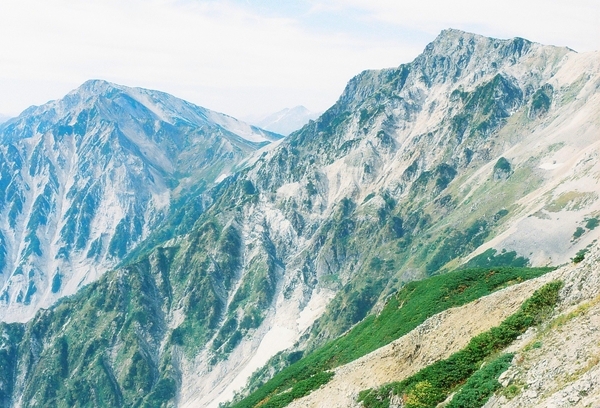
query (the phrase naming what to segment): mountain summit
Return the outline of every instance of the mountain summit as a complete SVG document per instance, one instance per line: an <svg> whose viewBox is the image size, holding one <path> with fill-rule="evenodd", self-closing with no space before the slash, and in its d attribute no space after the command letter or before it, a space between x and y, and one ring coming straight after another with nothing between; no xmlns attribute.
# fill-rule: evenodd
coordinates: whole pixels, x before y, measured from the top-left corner
<svg viewBox="0 0 600 408"><path fill-rule="evenodd" d="M0 319L19 320L32 316L39 306L47 306L60 296L75 293L79 287L94 280L121 259L156 227L168 212L172 197L191 183L211 183L257 149L282 137L219 113L192 104L162 92L127 87L100 80L90 80L60 100L27 109L18 117L0 126L0 232Z"/></svg>

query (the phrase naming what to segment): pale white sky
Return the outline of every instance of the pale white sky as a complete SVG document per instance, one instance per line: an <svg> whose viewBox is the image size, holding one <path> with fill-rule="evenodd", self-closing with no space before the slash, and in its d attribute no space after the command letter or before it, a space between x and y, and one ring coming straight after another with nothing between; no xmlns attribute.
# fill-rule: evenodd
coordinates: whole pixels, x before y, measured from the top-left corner
<svg viewBox="0 0 600 408"><path fill-rule="evenodd" d="M334 103L350 78L365 69L388 67L411 61L443 28L456 28L501 38L518 36L542 43L568 46L578 51L600 50L600 0L506 0L502 1L444 0L222 0L0 0L0 113L15 115L32 104L38 105L59 98L88 79L99 78L130 86L138 86L165 91L205 107L238 117L271 112L301 104L315 111L322 111Z"/></svg>

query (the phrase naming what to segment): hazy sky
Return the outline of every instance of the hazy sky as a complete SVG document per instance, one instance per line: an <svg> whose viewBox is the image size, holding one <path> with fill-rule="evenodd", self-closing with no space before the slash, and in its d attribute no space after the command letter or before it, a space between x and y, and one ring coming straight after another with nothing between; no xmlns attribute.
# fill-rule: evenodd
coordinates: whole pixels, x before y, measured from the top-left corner
<svg viewBox="0 0 600 408"><path fill-rule="evenodd" d="M165 91L205 107L239 117L271 112L301 104L315 111L324 110L334 103L349 79L364 69L388 67L411 61L444 28L456 28L501 38L518 36L542 43L568 46L578 51L600 50L600 1L596 0L468 0L298 0L222 0L0 0L0 113L15 115L28 106L59 98L88 79L99 78L130 86L138 86Z"/></svg>

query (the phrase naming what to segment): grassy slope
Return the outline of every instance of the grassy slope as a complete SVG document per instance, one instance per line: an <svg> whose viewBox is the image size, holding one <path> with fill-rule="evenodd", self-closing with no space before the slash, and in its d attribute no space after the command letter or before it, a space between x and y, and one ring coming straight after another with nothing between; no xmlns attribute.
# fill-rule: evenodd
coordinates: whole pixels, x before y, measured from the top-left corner
<svg viewBox="0 0 600 408"><path fill-rule="evenodd" d="M365 390L360 393L359 399L366 408L389 408L392 395L400 395L405 403L406 408L434 408L451 393L467 381L463 391L456 394L457 402L452 406L471 407L479 407L483 405L485 397L484 384L495 376L480 371L484 362L510 344L529 327L539 323L551 313L558 299L558 294L563 284L561 281L553 281L538 289L521 307L518 311L504 320L500 325L472 338L467 346L444 360L437 361L402 381L388 384L378 389Z"/></svg>
<svg viewBox="0 0 600 408"><path fill-rule="evenodd" d="M390 298L379 315L368 316L345 335L329 343L286 368L249 396L232 406L236 408L262 406L284 406L287 404L265 405L270 399L291 388L296 384L322 372L347 363L389 343L412 330L429 317L451 307L462 305L508 285L536 277L550 270L550 268L515 268L505 267L492 269L486 268L477 268L453 272L408 284L394 296ZM315 381L316 388L321 384Z"/></svg>

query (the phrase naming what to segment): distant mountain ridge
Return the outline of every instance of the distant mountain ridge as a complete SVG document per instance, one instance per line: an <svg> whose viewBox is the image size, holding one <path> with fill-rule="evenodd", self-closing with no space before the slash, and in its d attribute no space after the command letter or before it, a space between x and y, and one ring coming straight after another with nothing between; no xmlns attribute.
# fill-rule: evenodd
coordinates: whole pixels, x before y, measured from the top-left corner
<svg viewBox="0 0 600 408"><path fill-rule="evenodd" d="M120 260L168 214L171 198L191 183L211 183L257 149L282 137L255 127L228 116L202 108L162 92L126 87L99 80L91 80L61 99L28 109L11 121L0 126L0 266L0 318L14 320L30 316L41 306L47 306L60 296L73 293L83 284L91 282Z"/></svg>
<svg viewBox="0 0 600 408"><path fill-rule="evenodd" d="M282 110L255 121L257 126L286 136L299 129L310 121L319 117L321 113L312 112L303 106L302 105L291 108L286 108Z"/></svg>

